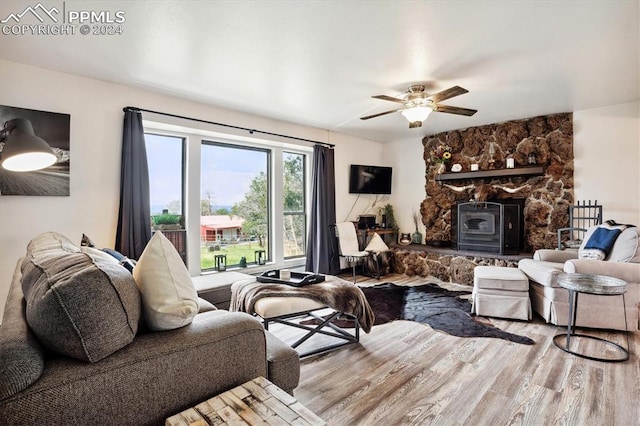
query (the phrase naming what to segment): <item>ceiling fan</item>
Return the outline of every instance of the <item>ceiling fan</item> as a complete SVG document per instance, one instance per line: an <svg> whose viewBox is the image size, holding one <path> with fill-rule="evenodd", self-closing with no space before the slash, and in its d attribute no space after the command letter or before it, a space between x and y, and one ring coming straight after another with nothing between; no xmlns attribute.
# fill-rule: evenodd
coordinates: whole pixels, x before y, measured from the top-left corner
<svg viewBox="0 0 640 426"><path fill-rule="evenodd" d="M467 93L469 91L459 86L455 86L432 95L425 92L425 86L421 84L416 84L410 86L407 92L400 98L383 95L372 96L372 98L390 101L403 104L402 108L362 117L361 120L365 120L400 111L403 116L409 121L409 128L421 127L423 122L429 115L433 111L438 112L470 116L475 114L477 110L446 105L440 105L439 102Z"/></svg>

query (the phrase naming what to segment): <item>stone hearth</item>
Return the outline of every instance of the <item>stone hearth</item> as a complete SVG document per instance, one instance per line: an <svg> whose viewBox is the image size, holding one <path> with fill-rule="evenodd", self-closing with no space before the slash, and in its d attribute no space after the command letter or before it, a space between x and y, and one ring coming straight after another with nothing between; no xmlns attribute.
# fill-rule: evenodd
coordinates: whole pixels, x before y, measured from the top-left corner
<svg viewBox="0 0 640 426"><path fill-rule="evenodd" d="M529 252L518 255L500 255L488 253L474 253L454 250L446 248L439 248L422 245L403 246L392 243L391 248L394 253L392 264L392 272L411 276L425 277L432 276L446 282L453 282L473 286L473 270L475 266L492 266L515 267L520 259L533 257Z"/></svg>
<svg viewBox="0 0 640 426"><path fill-rule="evenodd" d="M441 133L423 138L424 156L426 167L426 198L421 205L422 222L425 226L426 241L434 240L451 241L451 207L456 201L467 200L475 196L480 200L500 200L512 198L524 198L525 233L524 252L531 252L541 248L554 248L557 243L557 228L568 226L568 207L574 203L573 180L573 122L571 113L562 113ZM437 166L431 160L431 152L439 145L451 146L452 156L447 165L448 171L454 163L461 164L463 172L468 172L472 163L478 163L480 170L490 170L489 146L492 141L495 149L493 168L505 169L507 155L514 157L515 167L527 167L529 154L535 155L537 166L543 166L543 176L501 176L486 178L472 178L447 182L456 188L469 187L465 190L457 191L434 180Z"/></svg>

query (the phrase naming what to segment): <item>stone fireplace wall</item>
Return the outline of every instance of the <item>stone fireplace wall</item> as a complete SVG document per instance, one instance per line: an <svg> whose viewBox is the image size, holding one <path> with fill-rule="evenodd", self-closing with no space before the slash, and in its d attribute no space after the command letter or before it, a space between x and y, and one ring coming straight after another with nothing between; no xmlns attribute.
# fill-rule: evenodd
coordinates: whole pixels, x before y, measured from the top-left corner
<svg viewBox="0 0 640 426"><path fill-rule="evenodd" d="M573 163L573 113L561 113L441 133L423 138L424 156L426 164L426 198L421 205L422 221L426 228L425 237L427 244L433 241L451 241L451 207L458 200L468 200L475 196L482 201L498 199L525 198L525 251L534 251L541 248L553 248L557 246L557 228L568 226L568 207L574 203ZM439 145L452 147L452 157L446 165L448 173L453 164L460 163L463 172L469 172L471 163L478 163L480 170L490 170L490 142L494 143L494 169L506 169L506 157L511 154L515 161L515 167L526 167L529 154L534 153L537 166L543 166L544 174L539 176L477 178L444 182L458 188L469 187L458 192L434 180L438 164L432 161L431 152Z"/></svg>

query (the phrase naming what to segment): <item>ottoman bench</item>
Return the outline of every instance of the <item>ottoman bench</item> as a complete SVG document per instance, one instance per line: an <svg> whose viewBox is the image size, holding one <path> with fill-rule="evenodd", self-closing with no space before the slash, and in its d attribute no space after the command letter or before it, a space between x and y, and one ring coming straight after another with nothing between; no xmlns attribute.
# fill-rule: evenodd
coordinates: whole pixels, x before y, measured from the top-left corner
<svg viewBox="0 0 640 426"><path fill-rule="evenodd" d="M360 287L334 276L326 275L324 281L300 287L277 283L258 282L255 278L235 282L231 287L232 295L230 310L244 312L261 317L265 329L269 330L272 323L284 325L302 331L302 335L288 334L292 338L298 339L289 345L298 351L300 358L315 355L347 345L359 342L360 327L368 333L373 325L375 316ZM309 350L303 350L300 346L312 337L318 335L324 338L311 344ZM340 325L332 321L341 319Z"/></svg>
<svg viewBox="0 0 640 426"><path fill-rule="evenodd" d="M255 314L262 318L265 330L269 330L270 323L276 323L306 331L303 335L291 344L292 348L298 350L299 357L303 358L323 353L350 344L359 342L360 325L355 317L330 308L325 304L302 297L267 297L257 301L254 306ZM311 350L300 350L299 346L317 334L332 337L328 343ZM331 322L339 317L349 318L345 321L352 323L354 328L353 334ZM301 319L317 319L318 325L306 325L297 321Z"/></svg>
<svg viewBox="0 0 640 426"><path fill-rule="evenodd" d="M512 319L529 320L533 317L529 295L529 279L523 272L516 268L489 266L475 266L474 271L474 286L472 294L472 305L471 312L479 315Z"/></svg>

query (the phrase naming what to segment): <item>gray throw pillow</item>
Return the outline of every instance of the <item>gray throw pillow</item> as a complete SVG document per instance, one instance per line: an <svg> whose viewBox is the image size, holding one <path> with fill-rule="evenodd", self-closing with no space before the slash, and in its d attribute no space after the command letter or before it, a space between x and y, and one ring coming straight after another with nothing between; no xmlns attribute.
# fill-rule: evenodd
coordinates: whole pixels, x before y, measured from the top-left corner
<svg viewBox="0 0 640 426"><path fill-rule="evenodd" d="M45 347L56 352L89 362L96 362L130 343L136 335L141 314L140 295L132 276L126 269L114 262L81 250L60 234L50 232L37 237L29 244L27 254L22 265L22 289L27 303L26 316L30 328Z"/></svg>

